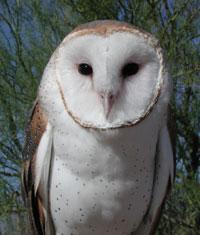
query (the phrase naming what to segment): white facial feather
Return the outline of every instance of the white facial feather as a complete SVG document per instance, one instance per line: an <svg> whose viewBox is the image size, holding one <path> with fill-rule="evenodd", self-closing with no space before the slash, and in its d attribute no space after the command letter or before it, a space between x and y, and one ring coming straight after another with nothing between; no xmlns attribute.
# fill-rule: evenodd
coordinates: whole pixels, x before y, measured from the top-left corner
<svg viewBox="0 0 200 235"><path fill-rule="evenodd" d="M114 235L129 234L133 232L138 235L149 235L158 212L165 195L169 180L172 176L173 164L171 148L166 126L166 116L170 93L170 80L166 70L161 49L153 36L126 25L111 21L110 23L100 22L97 28L91 22L87 28L79 29L66 37L51 58L44 72L39 91L39 102L52 128L52 139L48 139L52 144L54 151L52 155L52 166L49 173L50 183L50 209L52 218L57 234L67 234L98 235L105 234ZM42 177L40 164L44 162L42 158L47 155L46 148L40 146L38 153L42 155L36 161L37 186ZM125 78L122 73L124 66L131 63L139 64L139 70L135 74ZM105 112L106 104L102 102L101 95L112 94L115 98L107 117ZM91 66L93 72L88 77L79 72L79 65L84 63ZM164 150L167 145L168 151ZM43 138L41 143L45 143Z"/></svg>
<svg viewBox="0 0 200 235"><path fill-rule="evenodd" d="M60 87L62 93L55 97L50 96L50 102L55 102L55 99L62 99L62 102L66 103L66 108L73 117L78 120L84 125L90 125L96 128L113 128L136 123L149 112L151 108L155 103L159 95L161 87L163 86L163 80L166 76L166 72L163 67L163 59L161 54L159 48L152 47L152 42L136 34L128 32L117 32L111 34L106 37L92 34L80 36L67 36L52 58L52 66L49 68L51 76L44 75L43 81L48 83L51 82L53 86ZM99 96L99 92L111 92L115 95L117 95L108 118L106 118ZM121 74L122 69L126 64L135 62L140 65L138 73L129 77L124 79ZM78 70L78 65L82 63L86 63L92 66L93 73L92 77L81 75ZM49 79L55 80L59 83L55 85L55 81L49 81ZM47 92L51 92L52 87Z"/></svg>

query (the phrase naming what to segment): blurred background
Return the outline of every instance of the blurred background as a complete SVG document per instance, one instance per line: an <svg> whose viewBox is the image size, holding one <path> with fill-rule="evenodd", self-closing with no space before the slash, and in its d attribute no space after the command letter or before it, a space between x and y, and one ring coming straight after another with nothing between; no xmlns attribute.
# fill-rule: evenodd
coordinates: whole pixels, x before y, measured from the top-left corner
<svg viewBox="0 0 200 235"><path fill-rule="evenodd" d="M176 158L176 178L174 188L164 208L159 226L156 235L168 234L179 235L195 235L200 234L200 155L199 142L200 130L199 126L200 108L200 63L200 0L194 0L103 0L0 0L0 234L7 235L30 234L27 219L27 214L22 201L20 183L20 177L25 127L30 109L37 94L37 88L44 69L52 53L67 33L71 31L74 27L82 23L99 19L115 19L128 22L154 34L160 41L161 45L165 50L165 55L173 82L173 93L171 101L169 125L172 131L172 137Z"/></svg>

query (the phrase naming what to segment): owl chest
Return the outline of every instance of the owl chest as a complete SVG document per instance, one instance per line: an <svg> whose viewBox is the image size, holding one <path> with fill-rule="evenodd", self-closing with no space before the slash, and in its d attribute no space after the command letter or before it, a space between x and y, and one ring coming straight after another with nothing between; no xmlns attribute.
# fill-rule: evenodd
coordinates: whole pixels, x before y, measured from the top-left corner
<svg viewBox="0 0 200 235"><path fill-rule="evenodd" d="M140 139L136 138L135 141L128 139L101 142L94 138L83 138L83 136L70 136L65 133L54 132L54 141L55 155L53 160L51 176L51 186L50 195L52 216L58 232L57 234L79 234L83 235L96 234L128 234L136 228L141 221L148 207L151 195L153 178L154 164L154 154L155 150L153 142L144 143L145 137Z"/></svg>

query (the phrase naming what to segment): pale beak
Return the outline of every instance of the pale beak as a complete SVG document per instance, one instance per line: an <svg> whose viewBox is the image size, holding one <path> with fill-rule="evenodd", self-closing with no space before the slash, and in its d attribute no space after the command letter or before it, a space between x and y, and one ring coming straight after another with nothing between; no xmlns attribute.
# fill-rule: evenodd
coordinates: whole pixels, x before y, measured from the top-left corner
<svg viewBox="0 0 200 235"><path fill-rule="evenodd" d="M112 108L113 104L114 104L115 96L111 93L102 93L101 91L100 96L100 98L104 109L104 113L107 120L108 118L108 117Z"/></svg>

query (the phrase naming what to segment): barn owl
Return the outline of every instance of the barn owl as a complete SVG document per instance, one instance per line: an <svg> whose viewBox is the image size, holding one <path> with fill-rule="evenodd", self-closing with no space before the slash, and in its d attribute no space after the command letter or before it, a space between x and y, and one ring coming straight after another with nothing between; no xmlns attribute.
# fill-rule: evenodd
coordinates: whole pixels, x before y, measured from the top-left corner
<svg viewBox="0 0 200 235"><path fill-rule="evenodd" d="M158 42L152 35L126 23L114 21L95 21L78 27L65 38L53 54L44 71L36 100L28 126L24 151L23 185L26 201L29 208L33 234L48 235L142 235L153 234L164 200L173 181L173 156L167 126L167 110L170 94L170 81L164 61L163 54Z"/></svg>

